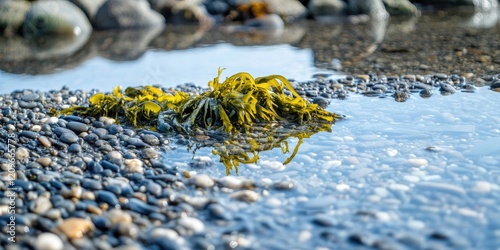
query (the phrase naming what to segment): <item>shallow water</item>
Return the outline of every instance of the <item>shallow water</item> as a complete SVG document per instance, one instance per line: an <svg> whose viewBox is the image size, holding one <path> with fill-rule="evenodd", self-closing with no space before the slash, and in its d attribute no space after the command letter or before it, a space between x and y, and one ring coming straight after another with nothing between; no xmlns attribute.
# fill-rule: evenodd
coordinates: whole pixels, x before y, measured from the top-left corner
<svg viewBox="0 0 500 250"><path fill-rule="evenodd" d="M279 148L260 154L260 161L256 164L239 166L239 178L255 180L259 183L290 181L295 185L291 191L281 191L273 190L258 203L239 207L230 206L232 214L257 225L251 233L263 247L273 247L276 241L263 239L270 237L281 242L276 248L291 247L306 249L313 246L341 247L343 237L361 237L364 245L383 244L404 245L416 248L449 247L453 249L494 249L500 245L500 208L496 205L500 199L500 119L496 114L500 106L498 94L481 87L475 94L459 93L449 96L435 95L426 100L414 95L406 103L398 103L388 98L372 98L354 95L345 100L333 100L328 109L346 115L347 119L336 123L331 133L321 132L304 141L292 162L284 166L279 163L286 159ZM192 169L185 161L193 156L182 147L164 154L164 160L192 173L205 173L218 178L225 176L225 167L213 156L209 148L198 150L195 157L210 158L214 165ZM304 240L297 245L296 239ZM323 223L331 226L318 226Z"/></svg>

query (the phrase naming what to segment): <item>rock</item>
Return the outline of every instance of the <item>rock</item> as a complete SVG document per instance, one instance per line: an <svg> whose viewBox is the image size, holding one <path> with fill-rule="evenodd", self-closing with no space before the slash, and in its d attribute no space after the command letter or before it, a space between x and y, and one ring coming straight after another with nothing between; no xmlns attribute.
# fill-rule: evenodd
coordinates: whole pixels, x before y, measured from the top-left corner
<svg viewBox="0 0 500 250"><path fill-rule="evenodd" d="M351 0L353 1L349 1L348 8L349 13L352 14L357 15L362 14L370 16L371 18L378 19L386 19L389 15L383 4L382 0Z"/></svg>
<svg viewBox="0 0 500 250"><path fill-rule="evenodd" d="M38 236L36 241L35 246L37 250L63 250L64 246L63 242L60 237L55 234L51 233L43 233Z"/></svg>
<svg viewBox="0 0 500 250"><path fill-rule="evenodd" d="M124 211L119 209L112 209L105 214L105 215L113 225L120 223L130 223L132 222L132 218L131 215Z"/></svg>
<svg viewBox="0 0 500 250"><path fill-rule="evenodd" d="M308 8L311 13L313 17L328 16L336 16L344 14L346 10L346 5L343 1L339 0L310 0L308 4Z"/></svg>
<svg viewBox="0 0 500 250"><path fill-rule="evenodd" d="M80 218L69 218L65 220L58 226L59 230L70 239L76 239L81 238L88 232L90 232L94 230L94 224L90 221L86 219Z"/></svg>
<svg viewBox="0 0 500 250"><path fill-rule="evenodd" d="M70 1L82 10L90 21L94 20L96 14L99 8L106 0L70 0Z"/></svg>
<svg viewBox="0 0 500 250"><path fill-rule="evenodd" d="M74 143L78 141L78 136L73 133L68 133L66 132L62 134L61 133L60 140L63 142L70 144Z"/></svg>
<svg viewBox="0 0 500 250"><path fill-rule="evenodd" d="M103 190L99 190L96 194L96 201L100 202L104 202L108 204L113 207L114 207L119 204L119 202L115 194L111 192Z"/></svg>
<svg viewBox="0 0 500 250"><path fill-rule="evenodd" d="M23 32L26 37L35 37L53 35L62 35L87 36L91 33L92 27L84 13L75 5L68 1L46 0L48 1L36 1L26 15L23 26Z"/></svg>
<svg viewBox="0 0 500 250"><path fill-rule="evenodd" d="M158 26L164 25L165 19L158 13L150 8L149 3L145 0L108 0L100 7L96 14L94 21L94 26L99 29L123 29L147 27Z"/></svg>
<svg viewBox="0 0 500 250"><path fill-rule="evenodd" d="M383 0L384 5L386 9L391 16L404 15L411 15L415 16L419 15L419 11L417 10L416 6L412 4L409 0Z"/></svg>
<svg viewBox="0 0 500 250"><path fill-rule="evenodd" d="M235 192L228 196L230 197L230 198L246 202L253 202L257 201L260 197L260 195L254 191L250 190L241 190L243 191L239 191Z"/></svg>
<svg viewBox="0 0 500 250"><path fill-rule="evenodd" d="M15 154L15 158L20 161L25 161L29 159L29 157L30 153L28 149L24 147L20 147L16 149Z"/></svg>
<svg viewBox="0 0 500 250"><path fill-rule="evenodd" d="M196 187L205 188L209 188L213 186L215 184L212 178L207 175L203 174L199 174L190 178L190 183L196 186Z"/></svg>
<svg viewBox="0 0 500 250"><path fill-rule="evenodd" d="M186 217L181 217L178 221L179 225L180 225L189 231L195 234L203 232L205 229L205 227L202 221L196 218L190 217L184 216Z"/></svg>
<svg viewBox="0 0 500 250"><path fill-rule="evenodd" d="M139 228L134 224L130 222L120 222L117 226L116 230L118 234L118 235L127 237L133 239L137 238L139 232Z"/></svg>
<svg viewBox="0 0 500 250"><path fill-rule="evenodd" d="M22 27L26 13L27 13L30 7L30 2L21 0L5 0L0 2L0 34L4 33L5 34L14 34L18 32L18 30Z"/></svg>
<svg viewBox="0 0 500 250"><path fill-rule="evenodd" d="M480 10L488 10L496 8L498 5L498 1L494 0L414 0L411 2L417 3L428 4L454 7L457 6L471 6L476 8Z"/></svg>
<svg viewBox="0 0 500 250"><path fill-rule="evenodd" d="M307 9L299 1L295 0L266 0L263 2L267 3L269 8L271 12L279 15L283 19L288 22L289 22L305 17L307 14Z"/></svg>
<svg viewBox="0 0 500 250"><path fill-rule="evenodd" d="M37 214L42 214L52 208L52 204L50 200L48 198L41 196L36 199L37 200L32 201L30 205L29 206L29 210L34 213Z"/></svg>
<svg viewBox="0 0 500 250"><path fill-rule="evenodd" d="M126 166L124 170L127 172L134 173L144 173L144 170L142 161L138 159L126 159L124 160L125 166Z"/></svg>
<svg viewBox="0 0 500 250"><path fill-rule="evenodd" d="M68 148L68 152L75 153L77 154L82 152L82 148L79 144L75 143L71 144Z"/></svg>
<svg viewBox="0 0 500 250"><path fill-rule="evenodd" d="M231 176L225 176L221 178L218 181L221 185L227 188L234 189L240 189L243 185L243 181L235 177Z"/></svg>
<svg viewBox="0 0 500 250"><path fill-rule="evenodd" d="M80 122L71 121L66 124L66 128L70 129L71 130L77 134L84 132L87 132L89 128L88 125L85 124Z"/></svg>

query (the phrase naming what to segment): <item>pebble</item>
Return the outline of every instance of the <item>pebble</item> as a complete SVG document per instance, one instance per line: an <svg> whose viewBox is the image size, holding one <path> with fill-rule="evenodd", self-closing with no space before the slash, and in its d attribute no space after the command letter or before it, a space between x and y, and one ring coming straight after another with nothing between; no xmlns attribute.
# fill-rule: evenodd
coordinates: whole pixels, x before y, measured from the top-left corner
<svg viewBox="0 0 500 250"><path fill-rule="evenodd" d="M415 186L420 189L431 190L429 191L447 193L455 195L464 195L466 194L465 190L461 187L454 185L446 183L432 182L420 182Z"/></svg>
<svg viewBox="0 0 500 250"><path fill-rule="evenodd" d="M52 208L52 203L48 198L41 196L34 201L30 203L29 207L30 211L31 211L36 214L42 214Z"/></svg>
<svg viewBox="0 0 500 250"><path fill-rule="evenodd" d="M58 226L59 230L70 239L75 239L82 238L86 233L91 232L94 230L94 224L90 221L86 219L80 218L69 218L65 220Z"/></svg>
<svg viewBox="0 0 500 250"><path fill-rule="evenodd" d="M79 144L75 143L72 143L68 148L68 152L75 153L77 154L82 152L82 148Z"/></svg>
<svg viewBox="0 0 500 250"><path fill-rule="evenodd" d="M65 143L70 144L74 143L78 141L78 136L71 132L72 133L65 132L60 135L60 140Z"/></svg>
<svg viewBox="0 0 500 250"><path fill-rule="evenodd" d="M199 174L199 175L192 176L190 179L190 183L200 188L211 188L215 183L213 179L207 175L203 174Z"/></svg>
<svg viewBox="0 0 500 250"><path fill-rule="evenodd" d="M233 176L225 176L221 178L218 181L221 185L227 188L234 189L240 189L243 185L243 181Z"/></svg>
<svg viewBox="0 0 500 250"><path fill-rule="evenodd" d="M138 235L139 231L139 228L134 224L130 222L121 222L117 225L117 229L116 230L120 236L124 236L132 239L136 239Z"/></svg>
<svg viewBox="0 0 500 250"><path fill-rule="evenodd" d="M412 158L408 160L408 163L413 166L416 167L427 166L428 164L427 160L423 158Z"/></svg>
<svg viewBox="0 0 500 250"><path fill-rule="evenodd" d="M125 167L126 165L125 170L126 172L135 173L144 173L143 163L141 160L137 159L125 159L124 161Z"/></svg>
<svg viewBox="0 0 500 250"><path fill-rule="evenodd" d="M265 168L267 168L280 171L285 169L285 167L282 162L278 161L268 160L262 160L261 162L260 160L260 165Z"/></svg>
<svg viewBox="0 0 500 250"><path fill-rule="evenodd" d="M22 162L28 160L29 156L29 150L27 148L23 147L18 147L16 150L15 155L16 159Z"/></svg>
<svg viewBox="0 0 500 250"><path fill-rule="evenodd" d="M99 190L96 194L96 201L100 202L104 202L108 204L112 207L114 207L119 204L119 202L116 196L116 195L111 192L103 190Z"/></svg>
<svg viewBox="0 0 500 250"><path fill-rule="evenodd" d="M55 234L46 232L48 233L43 233L38 236L35 244L35 248L38 250L63 250L64 246L63 242L59 236Z"/></svg>
<svg viewBox="0 0 500 250"><path fill-rule="evenodd" d="M128 213L120 209L112 209L105 213L105 215L113 225L120 223L131 223L132 221L132 216Z"/></svg>
<svg viewBox="0 0 500 250"><path fill-rule="evenodd" d="M83 132L87 132L89 128L88 125L85 124L80 122L71 121L66 124L66 128L67 128L73 131L78 134Z"/></svg>
<svg viewBox="0 0 500 250"><path fill-rule="evenodd" d="M178 233L174 230L167 228L154 228L151 232L151 237L156 238L165 238L173 240L174 240L180 237L179 236Z"/></svg>
<svg viewBox="0 0 500 250"><path fill-rule="evenodd" d="M159 158L159 154L158 153L155 149L151 148L146 148L141 151L141 156L146 159L157 159Z"/></svg>
<svg viewBox="0 0 500 250"><path fill-rule="evenodd" d="M240 190L242 191L237 191L229 195L230 198L250 203L259 200L260 196L258 193L252 190Z"/></svg>
<svg viewBox="0 0 500 250"><path fill-rule="evenodd" d="M189 231L195 234L203 232L205 230L205 226L203 222L197 218L184 216L186 217L181 217L178 221L179 225L180 225Z"/></svg>

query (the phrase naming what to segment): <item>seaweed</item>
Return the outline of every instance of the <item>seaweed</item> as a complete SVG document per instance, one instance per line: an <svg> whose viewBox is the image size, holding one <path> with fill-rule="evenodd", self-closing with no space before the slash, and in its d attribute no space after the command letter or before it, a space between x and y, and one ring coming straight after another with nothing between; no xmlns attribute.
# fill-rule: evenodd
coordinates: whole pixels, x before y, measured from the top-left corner
<svg viewBox="0 0 500 250"><path fill-rule="evenodd" d="M61 114L69 114L73 113L90 116L108 116L115 117L118 121L138 127L146 127L166 133L180 133L188 136L197 143L197 147L208 146L214 147L213 154L220 156L220 161L225 165L227 174L234 168L237 173L239 164L255 163L258 159L259 152L278 147L285 153L289 152L287 139L294 137L300 139L291 155L283 164L290 162L297 152L303 140L320 131L331 131L331 125L342 116L327 111L317 105L309 102L301 97L294 89L286 78L280 75L273 75L255 78L245 72L235 74L221 82L220 79L223 69L219 68L217 76L208 83L209 90L198 95L191 96L187 93L180 91L165 92L159 88L151 86L137 87L130 87L123 91L118 86L109 94L97 93L90 97L88 107L78 106L62 110ZM195 137L201 133L207 135L213 139L203 142L197 141Z"/></svg>

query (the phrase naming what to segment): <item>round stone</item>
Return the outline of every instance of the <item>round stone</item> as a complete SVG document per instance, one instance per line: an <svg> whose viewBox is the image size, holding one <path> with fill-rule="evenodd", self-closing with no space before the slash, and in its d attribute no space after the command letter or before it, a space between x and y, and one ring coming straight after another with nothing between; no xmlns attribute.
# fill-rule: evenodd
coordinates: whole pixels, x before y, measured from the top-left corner
<svg viewBox="0 0 500 250"><path fill-rule="evenodd" d="M257 192L250 190L241 190L243 191L238 191L233 193L230 195L229 196L230 198L246 202L253 202L257 201L260 197L260 196Z"/></svg>
<svg viewBox="0 0 500 250"><path fill-rule="evenodd" d="M125 171L133 173L144 173L144 170L142 161L138 159L126 159L124 160L125 166L126 166Z"/></svg>
<svg viewBox="0 0 500 250"><path fill-rule="evenodd" d="M227 188L236 189L238 189L242 187L243 185L243 181L235 177L231 176L225 176L221 178L218 181L221 185Z"/></svg>
<svg viewBox="0 0 500 250"><path fill-rule="evenodd" d="M70 239L76 239L81 238L88 232L90 232L94 230L94 224L90 221L86 219L80 218L69 218L65 220L58 226L59 230Z"/></svg>
<svg viewBox="0 0 500 250"><path fill-rule="evenodd" d="M79 144L75 143L71 144L68 148L68 152L75 153L80 153L82 152L82 148Z"/></svg>
<svg viewBox="0 0 500 250"><path fill-rule="evenodd" d="M215 184L212 178L207 175L203 174L199 174L192 177L191 176L190 182L197 187L204 188L209 188L213 186Z"/></svg>
<svg viewBox="0 0 500 250"><path fill-rule="evenodd" d="M35 246L37 250L62 250L64 246L63 242L60 237L55 234L51 233L41 233L37 238Z"/></svg>
<svg viewBox="0 0 500 250"><path fill-rule="evenodd" d="M74 143L78 141L78 136L76 134L67 132L65 132L61 134L60 139L63 142L70 144Z"/></svg>
<svg viewBox="0 0 500 250"><path fill-rule="evenodd" d="M66 128L67 128L73 131L78 134L84 132L88 131L89 128L88 125L87 125L83 123L74 121L71 121L66 124Z"/></svg>
<svg viewBox="0 0 500 250"><path fill-rule="evenodd" d="M106 216L113 225L123 222L124 223L131 223L132 221L132 216L124 211L119 209L112 209L106 213Z"/></svg>
<svg viewBox="0 0 500 250"><path fill-rule="evenodd" d="M50 200L48 198L41 196L34 201L30 203L32 204L29 205L30 212L31 211L36 214L42 214L52 208L52 204Z"/></svg>
<svg viewBox="0 0 500 250"><path fill-rule="evenodd" d="M146 148L141 152L143 157L147 159L155 159L159 158L159 154L158 153L155 149L151 148Z"/></svg>
<svg viewBox="0 0 500 250"><path fill-rule="evenodd" d="M205 229L205 227L202 221L196 218L186 216L179 219L178 223L183 227L189 231L196 234L196 233L200 233L204 231Z"/></svg>
<svg viewBox="0 0 500 250"><path fill-rule="evenodd" d="M41 137L38 137L39 142L45 147L51 147L52 145L52 144L48 138L44 136L39 136Z"/></svg>
<svg viewBox="0 0 500 250"><path fill-rule="evenodd" d="M28 159L29 157L29 151L28 149L23 147L18 147L15 154L17 160L22 161L24 161Z"/></svg>

